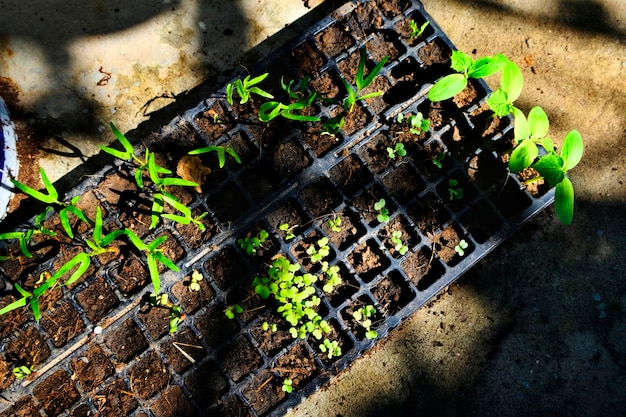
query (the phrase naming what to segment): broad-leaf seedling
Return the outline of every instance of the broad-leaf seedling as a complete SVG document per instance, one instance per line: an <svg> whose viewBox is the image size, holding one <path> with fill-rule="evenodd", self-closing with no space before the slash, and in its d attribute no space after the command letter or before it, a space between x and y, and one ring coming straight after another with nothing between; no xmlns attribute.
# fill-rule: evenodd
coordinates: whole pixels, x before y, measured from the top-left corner
<svg viewBox="0 0 626 417"><path fill-rule="evenodd" d="M371 329L372 323L371 319L376 313L376 308L372 305L366 305L353 312L352 315L355 321L361 325L366 331L365 336L368 339L375 339L378 335L376 330Z"/></svg>
<svg viewBox="0 0 626 417"><path fill-rule="evenodd" d="M387 155L389 159L394 159L396 156L401 157L406 156L407 153L403 143L399 142L397 142L394 148L388 147L386 148L387 152Z"/></svg>
<svg viewBox="0 0 626 417"><path fill-rule="evenodd" d="M422 112L418 112L415 114L411 114L405 118L402 112L397 114L396 121L401 124L407 122L408 124L410 133L415 135L419 135L423 132L427 132L430 127L430 121L424 118Z"/></svg>
<svg viewBox="0 0 626 417"><path fill-rule="evenodd" d="M402 231L398 230L392 232L391 241L392 242L394 246L394 250L398 252L401 256L405 255L408 251L408 246L403 242L402 237Z"/></svg>
<svg viewBox="0 0 626 417"><path fill-rule="evenodd" d="M377 218L378 222L382 223L386 223L389 222L390 218L388 209L386 207L386 200L381 198L381 199L377 201L374 205L374 209L378 212Z"/></svg>
<svg viewBox="0 0 626 417"><path fill-rule="evenodd" d="M465 251L469 246L469 244L463 238L454 248L458 255L462 257L465 255Z"/></svg>
<svg viewBox="0 0 626 417"><path fill-rule="evenodd" d="M241 249L245 251L249 255L254 255L257 251L263 244L269 236L268 232L263 229L259 231L258 236L250 236L243 238L237 239L237 243Z"/></svg>
<svg viewBox="0 0 626 417"><path fill-rule="evenodd" d="M457 199L462 199L464 196L464 192L462 188L458 186L458 181L455 179L449 179L448 182L448 189L450 201Z"/></svg>
<svg viewBox="0 0 626 417"><path fill-rule="evenodd" d="M224 310L225 316L231 320L235 318L236 314L240 314L243 312L243 308L238 304L234 304L236 305L229 306Z"/></svg>

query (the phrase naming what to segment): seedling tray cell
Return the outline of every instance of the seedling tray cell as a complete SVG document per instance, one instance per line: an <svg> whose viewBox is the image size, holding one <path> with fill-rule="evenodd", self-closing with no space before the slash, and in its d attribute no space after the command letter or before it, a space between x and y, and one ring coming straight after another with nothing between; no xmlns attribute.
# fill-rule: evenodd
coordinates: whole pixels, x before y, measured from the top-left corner
<svg viewBox="0 0 626 417"><path fill-rule="evenodd" d="M38 324L26 308L2 316L0 359L2 397L0 416L43 409L49 416L120 411L129 416L245 415L279 416L339 373L490 252L521 225L553 202L553 190L528 191L517 177L508 172L505 160L513 136L511 119L494 119L484 103L490 89L481 81L472 80L464 98L432 103L425 97L432 83L450 72L449 58L454 46L417 0L348 2L249 71L252 75L271 73L262 85L280 100L287 99L280 88L280 76L298 81L309 76L310 86L335 99L346 96L338 75L354 81L362 47L367 47L369 70L386 55L390 57L370 91L384 91L381 96L358 102L337 135L321 135L321 123L274 120L268 125L259 122L254 104L228 104L223 88L187 110L135 148L140 154L146 145L172 172L188 151L212 144L234 148L241 159L241 165L228 158L221 169L214 154L202 155L202 163L211 170L200 190L178 189L175 194L196 216L206 212L204 231L167 221L150 230L150 202L144 198L126 164L115 161L77 183L68 195L81 195L86 208L101 205L105 228L129 228L147 241L168 235L165 252L181 272L163 271L161 286L187 315L175 334L168 333L168 311L150 307L146 300L152 289L144 260L122 244L119 256L97 258L81 281L54 293L42 303L43 318ZM321 303L317 312L331 325L330 339L339 342L342 355L328 358L312 335L294 339L274 303L258 298L251 284L279 254L311 273L320 272L306 249L323 237L329 237L328 265L337 266L344 283L326 294L320 281L314 286ZM0 267L7 282L33 286L40 273L57 269L72 246L63 240L47 247L43 240L33 260L20 264L8 259ZM419 112L431 121L430 131L411 135L396 117ZM377 310L370 323L378 335L370 340L352 313L369 304ZM263 229L269 236L253 255L246 254L237 240L257 236ZM338 104L319 102L311 112L326 121L342 110ZM23 380L15 380L10 369L23 364L32 365L35 373ZM429 24L421 36L410 40L409 20ZM381 223L374 205L384 198L389 219ZM390 159L386 151L403 142L407 155ZM198 292L188 290L194 270L203 275ZM244 311L228 320L223 311L237 303ZM407 250L402 252L390 238L399 230ZM341 218L341 232L333 232L327 221ZM2 307L15 299L5 291L0 299ZM285 379L293 381L292 393L281 390ZM261 330L264 321L277 324L275 331ZM292 225L293 239L278 225Z"/></svg>

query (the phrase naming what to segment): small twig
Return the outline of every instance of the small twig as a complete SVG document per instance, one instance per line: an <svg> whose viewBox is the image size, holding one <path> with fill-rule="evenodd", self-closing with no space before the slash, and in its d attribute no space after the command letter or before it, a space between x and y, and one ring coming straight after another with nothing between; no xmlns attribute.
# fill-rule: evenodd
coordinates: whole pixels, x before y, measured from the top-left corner
<svg viewBox="0 0 626 417"><path fill-rule="evenodd" d="M270 376L267 380L262 383L256 390L256 392L258 392L273 379L273 376Z"/></svg>
<svg viewBox="0 0 626 417"><path fill-rule="evenodd" d="M197 363L196 362L194 358L192 357L186 352L175 342L173 342L173 346L178 350L180 351L183 356L193 364Z"/></svg>

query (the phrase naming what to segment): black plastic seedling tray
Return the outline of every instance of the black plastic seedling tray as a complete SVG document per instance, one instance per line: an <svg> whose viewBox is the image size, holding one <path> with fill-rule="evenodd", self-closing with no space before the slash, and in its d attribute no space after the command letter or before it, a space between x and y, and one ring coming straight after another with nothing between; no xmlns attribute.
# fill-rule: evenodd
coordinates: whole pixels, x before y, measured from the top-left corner
<svg viewBox="0 0 626 417"><path fill-rule="evenodd" d="M506 153L511 149L512 121L493 117L483 103L490 91L483 82L471 82L469 98L430 104L425 95L434 81L449 73L449 56L454 46L417 1L388 1L348 2L289 44L252 68L251 74L271 73L262 85L280 98L280 77L297 80L308 76L312 87L325 86L328 97L342 97L339 74L352 81L362 46L367 47L370 68L386 54L390 57L374 87L385 94L358 104L353 117L335 137L320 134L320 124L278 120L267 126L259 123L249 105L228 105L223 89L180 115L136 148L142 152L145 145L174 171L187 151L214 144L234 147L242 159L241 165L229 160L222 170L211 155L203 160L212 170L200 191L179 191L177 196L198 214L208 211L206 232L168 222L150 231L150 203L136 186L127 165L118 160L76 184L67 197L79 195L87 213L99 204L104 211L105 228L130 228L148 241L165 234L171 244L165 251L180 267L180 272L163 271L162 287L188 316L175 334L168 334L167 311L147 306L146 297L152 291L144 260L135 253L94 261L85 279L45 301L42 320L37 324L26 309L1 317L0 371L5 371L0 416L34 414L40 409L48 415L119 415L142 416L231 415L278 416L332 378L492 250L523 223L552 203L554 191L540 188L531 193L506 168ZM340 268L344 284L328 295L317 287L321 315L331 324L335 338L341 342L342 356L330 360L319 352L319 341L310 336L293 340L283 324L276 333L259 329L264 320L280 322L273 305L253 294L252 278L264 274L270 261L280 254L314 272L303 250L323 235L330 237L330 264ZM1 264L6 280L32 286L41 272L55 270L67 252L74 250L70 242L39 243L34 260ZM419 111L431 120L431 131L409 140L396 117ZM366 304L377 307L373 324L379 337L369 341L351 318L351 312ZM263 228L270 237L254 256L248 256L237 244L237 239L257 234ZM391 245L390 234L400 229L410 250L402 256ZM419 24L430 22L423 35L413 41L405 34L411 18ZM10 370L17 365L33 365L36 372L24 380L14 380ZM384 197L390 216L389 222L378 222L373 204ZM386 148L402 140L409 155L389 160ZM315 110L322 119L334 116L339 105L319 102ZM187 286L194 270L205 276L199 292L190 292ZM225 307L239 303L245 310L231 321L224 316ZM328 231L327 220L342 217L343 233ZM288 240L278 226L286 222L294 227L296 238ZM284 379L293 379L294 392L287 394L280 389ZM453 249L462 240L468 243L462 256ZM450 189L463 188L463 198L452 197ZM443 153L440 169L431 160ZM4 293L2 305L14 300Z"/></svg>

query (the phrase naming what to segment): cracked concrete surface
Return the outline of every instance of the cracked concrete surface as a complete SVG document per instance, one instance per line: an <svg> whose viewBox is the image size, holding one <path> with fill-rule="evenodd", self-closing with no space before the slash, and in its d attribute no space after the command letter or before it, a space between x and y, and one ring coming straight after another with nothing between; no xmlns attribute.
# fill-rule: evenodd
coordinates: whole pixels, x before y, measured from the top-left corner
<svg viewBox="0 0 626 417"><path fill-rule="evenodd" d="M426 9L460 49L478 56L503 52L522 67L526 83L519 105L525 110L540 104L551 119L551 135L558 144L570 128L581 131L587 148L582 163L571 173L577 195L574 225L562 227L549 210L541 214L426 307L419 311L351 368L289 413L290 417L318 416L349 417L448 415L543 415L622 416L626 407L626 265L620 249L624 247L626 225L624 180L626 164L621 152L626 143L626 4L621 0L423 0ZM13 108L18 126L36 145L23 161L57 168L60 175L81 162L80 154L90 155L97 144L111 139L106 126L111 119L124 131L132 129L172 102L192 106L198 95L187 94L200 84L216 85L243 60L243 53L308 11L300 0L178 1L95 2L81 7L54 0L24 6L22 1L7 0L0 18L0 93ZM282 44L289 33L271 39L247 55L250 60ZM58 152L72 154L70 158L58 158Z"/></svg>

